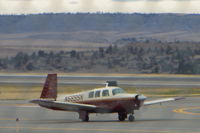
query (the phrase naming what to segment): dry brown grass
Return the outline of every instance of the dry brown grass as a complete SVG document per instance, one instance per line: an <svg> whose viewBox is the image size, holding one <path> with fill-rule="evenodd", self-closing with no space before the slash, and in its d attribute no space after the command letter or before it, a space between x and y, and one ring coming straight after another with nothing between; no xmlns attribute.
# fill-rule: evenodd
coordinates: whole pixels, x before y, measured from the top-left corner
<svg viewBox="0 0 200 133"><path fill-rule="evenodd" d="M39 98L40 95L42 90L43 85L42 84L40 85L31 85L33 86L27 85L0 85L0 99L30 99ZM144 94L148 96L200 96L200 88L134 88L130 86L128 86L122 85L124 86L119 86L125 89L128 93L135 93ZM144 77L151 76L155 76L160 77L158 76L175 77L199 77L200 75L182 75L154 74L123 74L115 73L111 74L87 73L88 74L82 73L59 73L59 75L84 76L139 76L146 76ZM59 85L58 88L58 93L61 94L69 94L87 90L92 90L90 89L102 87L102 85ZM9 75L46 75L43 73L0 73L0 74ZM32 82L36 79L31 79Z"/></svg>
<svg viewBox="0 0 200 133"><path fill-rule="evenodd" d="M143 94L149 96L199 96L200 94L200 89L198 88L188 89L190 88L139 88L124 87L127 92L130 93L136 93ZM42 90L42 86L33 86L29 87L25 86L11 86L5 85L0 87L0 99L32 99L39 98L40 95ZM59 86L58 93L61 94L69 94L78 92L92 89L98 86L89 85L87 86L73 85L69 85L67 86Z"/></svg>

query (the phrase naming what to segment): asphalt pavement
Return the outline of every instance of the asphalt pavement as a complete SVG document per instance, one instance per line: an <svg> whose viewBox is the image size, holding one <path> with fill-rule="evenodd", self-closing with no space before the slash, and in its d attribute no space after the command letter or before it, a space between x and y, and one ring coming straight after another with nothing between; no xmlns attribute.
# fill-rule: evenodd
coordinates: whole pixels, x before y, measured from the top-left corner
<svg viewBox="0 0 200 133"><path fill-rule="evenodd" d="M115 132L124 133L180 133L200 133L200 97L188 97L185 99L173 102L166 103L144 107L137 111L135 111L135 115L136 119L135 122L130 122L127 120L123 122L119 122L117 118L117 114L90 114L90 122L83 122L78 119L78 114L73 112L54 111L42 108L28 103L28 101L22 101L6 100L0 101L0 133L69 133L89 133L111 133Z"/></svg>

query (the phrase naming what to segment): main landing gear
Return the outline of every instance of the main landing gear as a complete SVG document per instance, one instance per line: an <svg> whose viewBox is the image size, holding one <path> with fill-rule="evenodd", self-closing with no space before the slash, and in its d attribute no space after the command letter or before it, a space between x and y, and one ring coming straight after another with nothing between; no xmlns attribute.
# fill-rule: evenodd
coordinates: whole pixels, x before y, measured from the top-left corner
<svg viewBox="0 0 200 133"><path fill-rule="evenodd" d="M80 111L79 114L79 119L80 119L85 122L88 122L89 120L89 113L86 111ZM119 121L125 121L125 119L126 119L128 114L125 112L120 112L119 111L118 116ZM128 120L131 122L135 121L135 118L133 114L134 114L133 111L130 115L129 113Z"/></svg>
<svg viewBox="0 0 200 133"><path fill-rule="evenodd" d="M118 117L119 121L124 121L127 117L127 113L118 113ZM134 117L133 113L131 113L128 118L129 121L131 122L135 121L135 117Z"/></svg>
<svg viewBox="0 0 200 133"><path fill-rule="evenodd" d="M81 111L80 113L79 111L79 119L80 119L85 122L88 122L89 120L89 113L85 111Z"/></svg>
<svg viewBox="0 0 200 133"><path fill-rule="evenodd" d="M118 117L119 121L124 121L127 117L127 113L118 113Z"/></svg>

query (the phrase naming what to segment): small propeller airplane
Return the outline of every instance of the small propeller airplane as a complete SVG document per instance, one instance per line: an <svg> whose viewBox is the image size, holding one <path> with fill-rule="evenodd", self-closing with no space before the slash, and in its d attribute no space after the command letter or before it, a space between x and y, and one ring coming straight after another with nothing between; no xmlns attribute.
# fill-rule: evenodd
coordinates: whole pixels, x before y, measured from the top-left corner
<svg viewBox="0 0 200 133"><path fill-rule="evenodd" d="M115 81L107 82L106 87L94 89L92 90L82 92L69 95L61 96L57 97L57 74L48 74L48 75L41 94L40 99L34 99L29 102L34 103L39 105L39 106L53 110L68 111L78 112L79 114L79 119L86 122L89 121L89 113L118 113L118 117L119 121L124 121L127 117L129 114L128 120L130 121L134 121L135 119L134 114L134 110L138 110L141 108L139 107L155 104L183 99L182 97L169 98L159 99L160 100L144 101L148 98L143 95L139 94L129 94L125 92L122 88L118 87L116 82Z"/></svg>

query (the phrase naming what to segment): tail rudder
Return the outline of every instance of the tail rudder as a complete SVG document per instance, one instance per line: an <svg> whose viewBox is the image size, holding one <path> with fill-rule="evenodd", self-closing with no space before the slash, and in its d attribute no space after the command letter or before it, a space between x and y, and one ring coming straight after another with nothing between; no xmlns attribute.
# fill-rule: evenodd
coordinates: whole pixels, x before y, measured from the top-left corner
<svg viewBox="0 0 200 133"><path fill-rule="evenodd" d="M40 98L45 99L52 99L56 100L57 96L57 74L48 74L44 85L43 88Z"/></svg>

